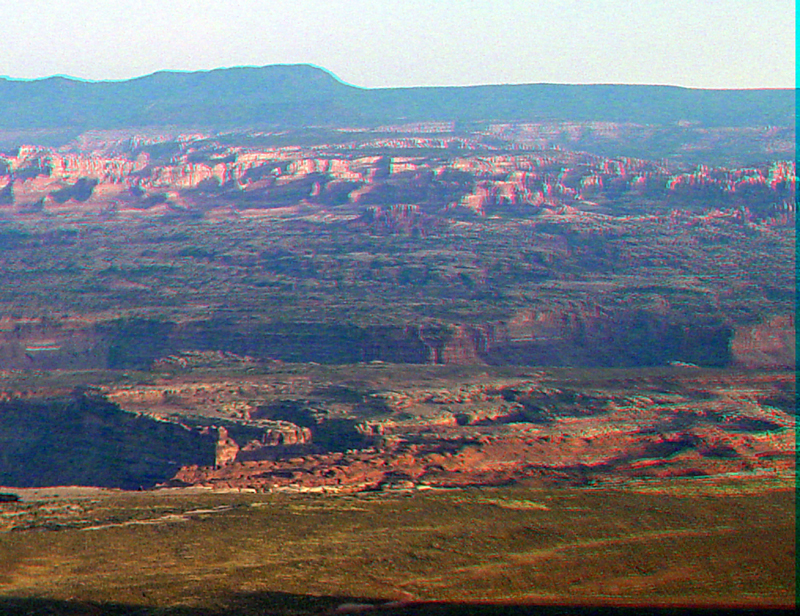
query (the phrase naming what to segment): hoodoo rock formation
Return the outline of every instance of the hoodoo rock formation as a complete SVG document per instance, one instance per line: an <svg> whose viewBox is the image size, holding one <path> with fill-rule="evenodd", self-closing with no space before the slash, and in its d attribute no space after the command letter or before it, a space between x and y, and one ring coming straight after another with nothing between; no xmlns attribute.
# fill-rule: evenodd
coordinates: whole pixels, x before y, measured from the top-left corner
<svg viewBox="0 0 800 616"><path fill-rule="evenodd" d="M228 432L223 426L217 429L218 432L215 453L215 466L218 467L224 466L234 461L239 452L240 448L236 442L229 436Z"/></svg>

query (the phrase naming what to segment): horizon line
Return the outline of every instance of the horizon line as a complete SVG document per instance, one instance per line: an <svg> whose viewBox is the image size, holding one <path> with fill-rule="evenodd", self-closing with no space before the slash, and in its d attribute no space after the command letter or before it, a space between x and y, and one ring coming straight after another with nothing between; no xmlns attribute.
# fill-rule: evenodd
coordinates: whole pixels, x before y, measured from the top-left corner
<svg viewBox="0 0 800 616"><path fill-rule="evenodd" d="M614 86L675 88L689 90L716 91L757 91L774 90L778 91L797 90L797 86L777 87L737 87L723 88L687 86L668 83L631 83L609 82L515 82L448 85L376 86L369 87L356 85L343 80L327 68L311 63L276 63L265 65L238 65L205 69L162 69L133 77L114 79L92 79L59 73L41 77L25 78L14 77L7 75L0 75L0 79L11 82L22 83L31 83L45 81L52 79L63 79L79 83L98 84L124 83L163 74L196 74L247 69L257 70L278 67L309 67L322 71L343 85L363 90L395 90L428 89L471 88L535 85L576 86Z"/></svg>

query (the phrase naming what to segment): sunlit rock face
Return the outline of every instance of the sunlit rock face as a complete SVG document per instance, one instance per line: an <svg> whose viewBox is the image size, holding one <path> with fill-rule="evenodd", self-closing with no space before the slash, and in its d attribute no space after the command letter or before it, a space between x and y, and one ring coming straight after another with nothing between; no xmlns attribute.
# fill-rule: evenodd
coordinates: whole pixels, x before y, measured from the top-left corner
<svg viewBox="0 0 800 616"><path fill-rule="evenodd" d="M796 164L783 160L766 165L728 169L702 165L690 172L674 173L658 163L624 157L610 158L572 153L503 155L463 157L444 160L427 155L407 156L360 156L362 147L437 147L428 143L396 143L392 140L349 144L335 148L336 156L308 156L309 152L295 147L260 148L222 147L209 140L204 149L187 136L174 142L166 142L172 157L154 158L130 142L121 152L69 152L34 146L21 146L11 153L0 153L0 199L7 205L29 205L61 191L63 201L71 200L76 207L92 195L64 193L78 183L91 181L99 196L108 195L141 208L155 205L147 200L169 191L178 192L177 202L197 208L215 191L223 190L225 199L241 209L264 209L304 198L335 205L349 202L370 205L422 204L482 215L511 208L532 211L536 208L569 205L578 200L667 197L740 210L746 220L755 214L747 209L748 204L775 205L771 214L777 225L794 211ZM449 140L438 147L450 147ZM119 188L132 190L124 195Z"/></svg>
<svg viewBox="0 0 800 616"><path fill-rule="evenodd" d="M347 492L388 489L402 482L404 489L504 484L523 480L550 484L579 484L626 481L639 478L749 474L772 476L793 472L795 445L791 374L705 371L681 367L654 377L641 373L615 371L609 380L591 382L591 389L560 386L543 371L531 373L524 379L479 377L466 384L438 382L436 386L398 387L371 395L381 402L382 419L363 420L354 426L335 420L314 421L313 440L287 448L244 446L235 458L222 466L185 466L175 475L174 484L200 484L219 488ZM312 419L307 406L297 400L283 400L262 408L256 415L289 416L302 424ZM346 414L358 413L355 398ZM613 384L615 393L604 388Z"/></svg>

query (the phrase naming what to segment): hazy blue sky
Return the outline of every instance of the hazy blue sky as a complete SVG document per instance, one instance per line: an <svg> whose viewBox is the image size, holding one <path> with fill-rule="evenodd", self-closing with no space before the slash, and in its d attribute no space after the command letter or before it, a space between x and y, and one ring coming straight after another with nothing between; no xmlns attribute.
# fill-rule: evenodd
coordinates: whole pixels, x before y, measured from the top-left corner
<svg viewBox="0 0 800 616"><path fill-rule="evenodd" d="M348 83L366 87L503 83L642 83L714 88L795 87L795 0L176 0L0 0L0 75L18 78L35 78L59 74L91 79L125 79L161 70L197 70L244 65L257 66L278 63L312 63L326 68Z"/></svg>

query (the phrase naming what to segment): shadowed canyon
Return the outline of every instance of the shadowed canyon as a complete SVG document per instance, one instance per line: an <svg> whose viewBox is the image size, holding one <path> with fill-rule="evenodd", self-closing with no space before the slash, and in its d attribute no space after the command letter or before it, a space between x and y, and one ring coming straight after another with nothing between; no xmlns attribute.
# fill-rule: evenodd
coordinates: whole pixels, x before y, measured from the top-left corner
<svg viewBox="0 0 800 616"><path fill-rule="evenodd" d="M564 608L565 596L581 605L783 609L793 603L795 440L795 238L796 188L794 91L709 91L649 86L506 86L369 90L350 86L313 67L281 66L192 73L160 73L127 82L81 82L60 77L30 82L0 79L0 528L0 610L49 610L54 613L423 613Z"/></svg>

